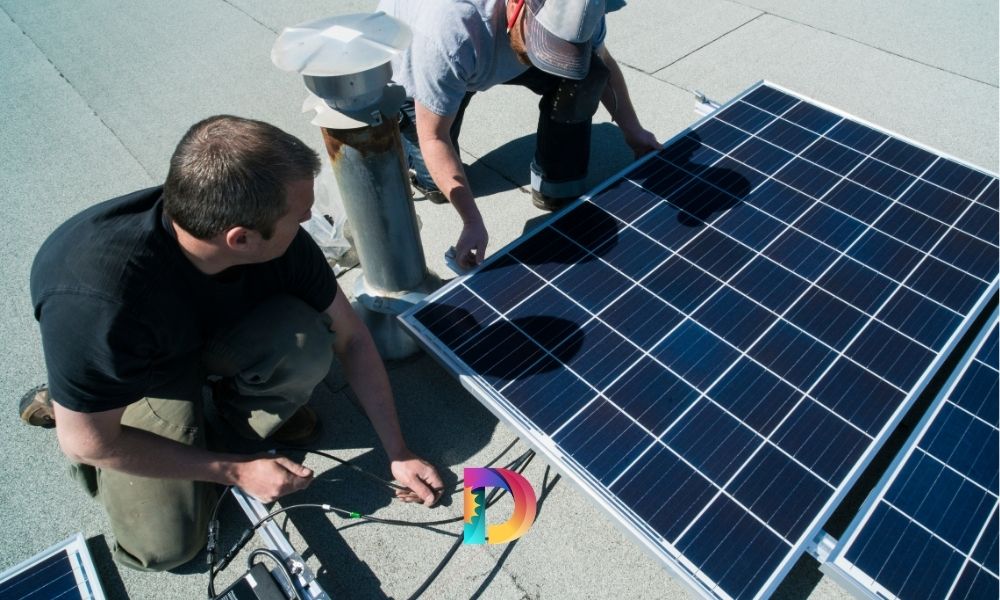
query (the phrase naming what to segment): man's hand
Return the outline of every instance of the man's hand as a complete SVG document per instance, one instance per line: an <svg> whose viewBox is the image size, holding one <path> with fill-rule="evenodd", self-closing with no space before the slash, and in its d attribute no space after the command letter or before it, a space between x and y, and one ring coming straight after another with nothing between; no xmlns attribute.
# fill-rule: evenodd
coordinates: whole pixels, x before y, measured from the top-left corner
<svg viewBox="0 0 1000 600"><path fill-rule="evenodd" d="M241 489L262 502L269 503L283 496L308 487L313 478L313 470L282 456L262 455L241 463L237 463L234 478L237 484Z"/></svg>
<svg viewBox="0 0 1000 600"><path fill-rule="evenodd" d="M434 505L440 497L443 489L442 481L433 466L411 453L406 452L405 456L391 461L391 471L395 479L408 488L407 490L397 490L396 497L405 502L417 502L429 507Z"/></svg>
<svg viewBox="0 0 1000 600"><path fill-rule="evenodd" d="M331 327L337 334L334 349L344 369L346 377L376 432L390 460L391 473L409 490L401 490L397 495L406 502L421 502L428 506L435 503L442 487L441 479L433 467L410 452L407 447L400 428L393 398L387 375L369 332L342 292L338 292L333 302L326 312L331 317Z"/></svg>
<svg viewBox="0 0 1000 600"><path fill-rule="evenodd" d="M476 220L465 224L455 246L456 260L463 269L470 269L481 263L485 257L485 252L488 242L488 233L482 221Z"/></svg>
<svg viewBox="0 0 1000 600"><path fill-rule="evenodd" d="M653 133L643 128L639 127L634 130L628 130L621 128L626 142L633 151L636 159L650 152L659 150L661 145Z"/></svg>

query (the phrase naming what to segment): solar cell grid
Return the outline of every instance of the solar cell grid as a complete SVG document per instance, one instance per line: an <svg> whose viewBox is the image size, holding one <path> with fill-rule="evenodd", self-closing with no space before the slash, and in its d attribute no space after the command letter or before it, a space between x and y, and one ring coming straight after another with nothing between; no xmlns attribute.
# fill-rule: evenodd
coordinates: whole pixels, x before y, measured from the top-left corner
<svg viewBox="0 0 1000 600"><path fill-rule="evenodd" d="M998 427L997 412L1000 375L996 367L998 330L996 311L970 355L956 373L883 480L835 550L830 560L847 576L884 597L905 599L966 598L996 598L1000 592L1000 566L997 559L998 531Z"/></svg>
<svg viewBox="0 0 1000 600"><path fill-rule="evenodd" d="M80 589L70 556L66 550L60 550L26 569L0 582L0 597L15 600L49 600L57 598L61 600L78 600L82 598Z"/></svg>
<svg viewBox="0 0 1000 600"><path fill-rule="evenodd" d="M27 559L0 572L0 598L15 600L31 600L70 599L103 600L105 595L83 535L78 533L65 540L50 547Z"/></svg>
<svg viewBox="0 0 1000 600"><path fill-rule="evenodd" d="M555 446L598 496L612 503L665 554L687 571L703 592L722 597L756 597L772 589L819 521L884 435L971 312L996 285L996 255L963 251L992 243L972 227L959 231L958 224L973 207L996 214L990 178L765 85L754 89L510 250L513 264L497 258L481 271L503 282L506 270L526 269L541 281L510 309L511 293L478 293L472 284L479 275L459 281L406 319L420 335L452 339L458 327L470 337L464 344L448 344L444 357L474 379L474 391L516 422L526 423L532 439ZM518 347L506 350L527 359L502 373L483 372L480 353L498 347L489 330L500 323L517 330ZM565 323L561 346L517 324L531 315ZM954 216L926 207L927 194L951 205ZM919 184L928 188L908 204L901 200ZM940 183L962 182L947 194ZM800 493L789 499L789 481ZM801 511L789 516L788 501Z"/></svg>

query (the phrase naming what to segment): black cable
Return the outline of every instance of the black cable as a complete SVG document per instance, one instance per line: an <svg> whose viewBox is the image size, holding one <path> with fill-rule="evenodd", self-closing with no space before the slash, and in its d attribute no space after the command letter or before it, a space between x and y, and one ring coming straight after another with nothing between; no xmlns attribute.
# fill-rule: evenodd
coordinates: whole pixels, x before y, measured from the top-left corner
<svg viewBox="0 0 1000 600"><path fill-rule="evenodd" d="M500 453L483 466L487 468L491 467L495 464L515 446L519 440L519 438L514 438ZM456 490L451 493L456 493L463 488L464 478L460 478L456 483ZM526 451L522 456L527 453Z"/></svg>
<svg viewBox="0 0 1000 600"><path fill-rule="evenodd" d="M214 507L209 524L206 547L206 561L209 569L208 590L208 599L215 599L214 578L213 568L215 560L215 551L217 546L220 529L218 518L219 511L224 499L228 496L232 486L226 486L220 495Z"/></svg>
<svg viewBox="0 0 1000 600"><path fill-rule="evenodd" d="M495 457L490 461L483 466L490 467L497 462L508 452L516 445L520 438L514 438L506 448L502 451Z"/></svg>
<svg viewBox="0 0 1000 600"><path fill-rule="evenodd" d="M285 562L277 552L267 548L257 548L250 552L247 559L247 566L248 570L252 569L255 563L254 558L257 556L266 556L272 559L277 565L288 585L288 588L291 592L293 596L290 600L302 600L296 588L293 576Z"/></svg>
<svg viewBox="0 0 1000 600"><path fill-rule="evenodd" d="M379 523L429 529L431 524L444 524L464 520L464 516L435 522L421 522L394 520L367 516L362 514L329 504L304 503L277 509L262 517L243 533L238 541L222 558L210 574L210 582L218 572L226 568L231 561L245 546L252 538L254 533L268 521L289 511L307 508L320 509L338 514L343 517L354 519L359 519ZM529 450L505 466L522 474L534 457L534 450ZM422 593L444 567L462 541L463 537L459 536L454 547L442 561L439 566L418 593ZM507 492L501 488L494 488L487 497L486 507L491 507Z"/></svg>
<svg viewBox="0 0 1000 600"><path fill-rule="evenodd" d="M463 538L459 537L453 544L445 555L432 572L428 576L417 590L410 595L407 600L415 600L421 596L430 586L447 565L463 542Z"/></svg>
<svg viewBox="0 0 1000 600"><path fill-rule="evenodd" d="M358 466L349 460L340 458L336 456L323 451L306 449L286 448L278 448L277 450L292 452L297 451L324 457L348 467L370 479L382 485L395 490L408 490L408 488L377 476Z"/></svg>
<svg viewBox="0 0 1000 600"><path fill-rule="evenodd" d="M418 588L408 598L408 600L417 600L430 586L447 565L464 541L464 537L459 537L445 555L435 568ZM511 468L519 473L523 473L536 454L533 450L529 450L507 465L506 468ZM486 506L489 507L495 502L499 500L506 491L501 488L494 488L487 497ZM464 516L459 518L464 520Z"/></svg>
<svg viewBox="0 0 1000 600"><path fill-rule="evenodd" d="M332 454L318 450L289 447L277 447L274 451L295 452L303 452L323 457L336 462L353 470L375 482L394 490L403 491L410 491L407 487L395 483L378 476L357 465L348 459L343 459ZM514 447L519 440L515 438L495 457L484 466L490 467L497 462L508 452ZM465 479L458 479L450 494L455 494L462 490L462 485ZM521 455L524 456L527 452Z"/></svg>
<svg viewBox="0 0 1000 600"><path fill-rule="evenodd" d="M481 583L477 589L469 598L469 600L478 600L486 591L498 572L502 569L504 563L517 545L520 540L516 539L510 542L502 552L493 568ZM543 506L549 494L561 477L557 474L553 479L550 485L549 481L550 471L550 466L546 465L541 486L541 492L538 497L536 508L536 520L541 514Z"/></svg>
<svg viewBox="0 0 1000 600"><path fill-rule="evenodd" d="M209 600L215 599L214 588L214 577L227 567L232 560L246 545L252 539L253 535L263 524L281 514L294 510L305 508L319 508L329 512L347 511L324 504L308 503L310 504L299 504L285 507L272 511L260 519L243 532L238 540L228 552L216 563L209 568Z"/></svg>
<svg viewBox="0 0 1000 600"><path fill-rule="evenodd" d="M314 509L321 509L325 512L330 512L338 514L343 518L352 519L361 519L386 524L427 528L425 523L377 518L365 515L330 504L302 503L276 509L266 514L246 529L234 545L215 565L214 572L217 573L226 568L232 560L245 546L253 536L255 532L267 522L289 511L309 508Z"/></svg>
<svg viewBox="0 0 1000 600"><path fill-rule="evenodd" d="M364 522L370 522L391 525L406 527L413 527L426 530L451 537L461 537L461 534L456 534L452 532L440 529L433 524L421 522L415 522L399 520L384 519L365 515L360 515L356 518ZM343 530L346 526L338 529L338 531Z"/></svg>
<svg viewBox="0 0 1000 600"><path fill-rule="evenodd" d="M215 598L214 579L246 545L261 526L268 521L293 509L306 508L319 508L327 512L338 513L345 518L392 525L423 528L437 533L455 535L435 529L434 527L464 520L464 516L434 521L407 521L381 518L369 516L328 504L305 503L280 508L265 515L244 532L234 546L216 564L215 556L219 535L218 513L224 499L228 495L231 485L223 491L215 505L209 525L206 553L209 569L208 596L210 600ZM409 490L406 487L384 479L371 473L349 461L322 451L305 449L306 453L318 455L342 464L378 483L394 490ZM504 466L522 473L536 454L533 450L529 450ZM412 597L419 596L447 563L462 541L462 536L458 535L456 545L449 552L425 583ZM505 490L495 487L488 496L486 507L490 507L504 495ZM500 460L519 441L515 438L505 449L486 465L488 467ZM464 488L460 484L465 480L459 479L451 495ZM300 448L278 448L289 452L304 451Z"/></svg>
<svg viewBox="0 0 1000 600"><path fill-rule="evenodd" d="M464 520L464 516L455 517L446 519L429 521L395 521L383 520L362 516L364 520L375 522L384 522L388 524L407 526L424 527L431 527L444 525L462 521ZM526 468L527 464L532 460L535 454L534 450L528 450L517 458L510 462L504 467L516 470L521 466L521 462L525 462L522 468ZM494 488L487 500L486 508L492 507L507 492L500 488ZM355 523L341 527L338 531L362 524L360 523Z"/></svg>

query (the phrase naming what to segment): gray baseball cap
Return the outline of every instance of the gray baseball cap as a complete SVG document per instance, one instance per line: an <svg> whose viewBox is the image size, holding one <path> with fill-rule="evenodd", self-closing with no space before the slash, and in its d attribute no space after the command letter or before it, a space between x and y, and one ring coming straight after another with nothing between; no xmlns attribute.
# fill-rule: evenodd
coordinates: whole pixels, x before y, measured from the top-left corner
<svg viewBox="0 0 1000 600"><path fill-rule="evenodd" d="M578 80L586 77L590 63L590 57L593 49L591 41L607 9L605 0L526 0L523 26L528 56L534 66L546 72L565 78Z"/></svg>

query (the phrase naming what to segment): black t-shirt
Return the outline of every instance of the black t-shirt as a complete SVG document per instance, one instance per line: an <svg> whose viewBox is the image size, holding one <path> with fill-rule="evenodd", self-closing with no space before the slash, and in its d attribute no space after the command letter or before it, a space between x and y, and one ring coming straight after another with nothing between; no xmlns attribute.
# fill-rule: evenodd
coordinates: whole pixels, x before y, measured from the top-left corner
<svg viewBox="0 0 1000 600"><path fill-rule="evenodd" d="M162 215L162 187L155 187L101 203L78 214L56 229L41 247L32 265L30 288L36 318L40 325L51 394L61 405L79 412L97 412L125 406L143 397L170 397L199 365L202 346L215 331L240 319L266 298L281 293L297 296L320 312L328 307L337 293L336 281L323 255L307 233L300 229L285 255L264 263L233 267L213 276L203 274L185 257Z"/></svg>

